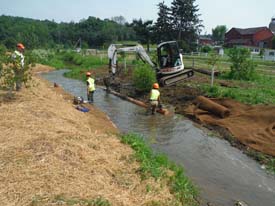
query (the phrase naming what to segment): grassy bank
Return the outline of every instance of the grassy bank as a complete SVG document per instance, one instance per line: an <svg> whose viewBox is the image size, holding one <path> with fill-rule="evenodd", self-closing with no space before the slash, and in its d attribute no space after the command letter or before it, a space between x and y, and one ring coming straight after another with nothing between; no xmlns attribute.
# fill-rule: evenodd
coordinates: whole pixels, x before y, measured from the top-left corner
<svg viewBox="0 0 275 206"><path fill-rule="evenodd" d="M211 88L210 84L200 84L194 85L206 93L208 96L213 97L217 97L222 98L222 97L234 99L243 103L250 104L275 104L275 89L274 91L275 83L275 78L268 77L264 75L260 75L256 80L252 81L238 81L234 80L229 81L235 86L228 87L222 86L218 84L216 84Z"/></svg>
<svg viewBox="0 0 275 206"><path fill-rule="evenodd" d="M153 177L156 181L160 179L164 179L168 186L169 186L170 190L175 196L181 205L199 205L195 199L198 193L196 188L192 184L189 179L185 175L183 169L169 161L166 156L154 154L148 145L144 142L140 136L133 134L129 134L121 137L122 143L128 144L133 148L135 152L134 157L137 161L141 163L141 166L138 171L143 179L150 178L148 177ZM148 192L152 189L150 185L148 185Z"/></svg>
<svg viewBox="0 0 275 206"><path fill-rule="evenodd" d="M72 106L72 96L63 91L61 87L55 87L40 79L34 78L33 80L36 86L29 89L24 88L20 93L16 93L16 98L8 102L0 99L0 111L3 117L0 121L1 129L0 137L1 143L0 161L3 163L0 174L3 178L0 184L4 191L0 194L1 204L6 205L30 205L34 206L49 205L79 205L104 206L119 205L170 206L197 205L195 198L197 193L194 188L184 175L181 169L168 162L166 158L154 154L139 137L132 135L126 135L120 138L120 134L106 115L92 106L86 105L90 110L89 114L80 112ZM50 71L38 67L37 71ZM18 125L11 130L9 125ZM131 149L129 145L136 150Z"/></svg>
<svg viewBox="0 0 275 206"><path fill-rule="evenodd" d="M209 83L197 82L190 82L191 85L196 88L201 90L211 97L230 98L234 99L243 103L250 104L275 104L275 92L274 88L275 86L275 62L256 62L257 66L256 69L257 77L253 81L249 81L231 80L227 78L227 74L230 70L231 63L227 60L221 60L216 67L216 70L222 73L222 75L216 78L215 82L214 87L210 88L210 77L209 79ZM211 70L211 67L208 63L210 57L190 57L186 56L184 62L187 67L191 67L194 65L195 68L202 68L207 70ZM228 86L220 85L218 81L226 81Z"/></svg>

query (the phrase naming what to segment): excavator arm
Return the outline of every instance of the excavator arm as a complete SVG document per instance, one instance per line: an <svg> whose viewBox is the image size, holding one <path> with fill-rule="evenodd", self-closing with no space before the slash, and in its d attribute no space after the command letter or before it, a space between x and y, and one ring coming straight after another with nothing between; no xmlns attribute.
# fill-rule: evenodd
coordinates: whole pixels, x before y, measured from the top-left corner
<svg viewBox="0 0 275 206"><path fill-rule="evenodd" d="M156 63L153 62L142 46L138 44L134 46L130 46L122 47L124 45L118 44L111 44L108 49L108 54L110 71L111 71L113 75L115 75L117 71L117 54L122 53L136 53L140 58L143 62L147 63L154 69L156 69Z"/></svg>
<svg viewBox="0 0 275 206"><path fill-rule="evenodd" d="M157 47L157 58L158 64L154 63L140 44L134 45L111 44L108 49L109 67L109 72L114 76L117 72L118 65L117 62L117 55L120 53L136 53L140 57L143 62L147 63L156 71L156 75L159 83L163 86L167 86L172 85L178 82L188 78L192 77L194 74L193 70L189 69L190 70L184 69L183 59L182 55L179 51L177 41L169 41L161 43Z"/></svg>

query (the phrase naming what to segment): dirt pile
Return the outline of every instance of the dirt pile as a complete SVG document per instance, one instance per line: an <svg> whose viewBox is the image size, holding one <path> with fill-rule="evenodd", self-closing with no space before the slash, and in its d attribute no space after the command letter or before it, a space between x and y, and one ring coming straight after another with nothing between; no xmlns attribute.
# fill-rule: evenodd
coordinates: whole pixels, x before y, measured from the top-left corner
<svg viewBox="0 0 275 206"><path fill-rule="evenodd" d="M128 146L121 144L117 136L118 131L106 116L106 115L93 107L89 107L91 112L84 113L75 109L71 102L73 97L63 92L61 88L51 85L35 77L33 80L36 86L16 93L16 98L8 102L1 102L0 109L0 198L1 205L71 205L72 201L76 205L81 205L97 198L102 201L107 200L113 205L149 205L155 201L167 206L173 198L168 189L160 182L149 179L142 182L137 172L139 165L131 157L132 151ZM46 68L36 68L41 71ZM148 185L152 188L148 192Z"/></svg>
<svg viewBox="0 0 275 206"><path fill-rule="evenodd" d="M275 106L271 106L263 105L253 106L247 105L228 99L211 99L215 102L229 109L231 114L225 118L221 118L214 114L200 109L196 109L194 114L195 105L191 105L185 109L186 114L194 116L199 120L204 123L211 125L217 125L225 128L229 130L233 135L236 138L243 144L256 150L270 155L275 156Z"/></svg>

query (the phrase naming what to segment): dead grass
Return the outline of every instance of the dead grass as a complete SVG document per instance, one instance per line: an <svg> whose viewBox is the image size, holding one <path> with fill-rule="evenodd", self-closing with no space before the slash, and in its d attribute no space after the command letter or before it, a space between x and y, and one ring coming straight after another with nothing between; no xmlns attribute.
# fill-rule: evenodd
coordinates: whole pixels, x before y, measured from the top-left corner
<svg viewBox="0 0 275 206"><path fill-rule="evenodd" d="M106 200L112 205L153 205L170 205L174 200L167 187L160 182L156 182L152 179L142 181L137 173L139 164L131 159L132 151L128 146L121 143L117 136L118 132L107 116L96 108L92 107L90 113L82 113L75 109L71 103L72 97L64 92L61 88L56 88L44 81L34 77L34 82L36 86L28 89L23 88L21 92L15 93L15 100L7 102L1 99L0 110L0 199L1 205L9 206L32 205L70 205L67 200L75 200L75 205L82 205L86 204L84 200L91 200L101 197ZM65 199L59 204L57 197ZM153 189L148 192L148 185ZM35 69L42 71L41 67Z"/></svg>

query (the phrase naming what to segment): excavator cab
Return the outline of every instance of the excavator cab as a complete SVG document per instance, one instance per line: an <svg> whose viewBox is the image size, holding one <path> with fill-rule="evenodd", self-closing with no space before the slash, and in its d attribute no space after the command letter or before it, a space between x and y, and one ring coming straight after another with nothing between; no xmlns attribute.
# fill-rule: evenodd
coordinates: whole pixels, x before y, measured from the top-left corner
<svg viewBox="0 0 275 206"><path fill-rule="evenodd" d="M157 78L161 86L165 86L172 85L178 82L188 78L192 77L194 74L193 70L188 69L188 70L184 69L183 58L176 41L167 41L169 42L164 42L158 45L157 49L158 61L159 69L157 74Z"/></svg>
<svg viewBox="0 0 275 206"><path fill-rule="evenodd" d="M157 49L158 57L158 62L160 70L161 73L166 74L178 72L184 69L184 66L182 60L182 56L180 53L177 42L175 41L170 41L168 42L164 42L158 45Z"/></svg>

